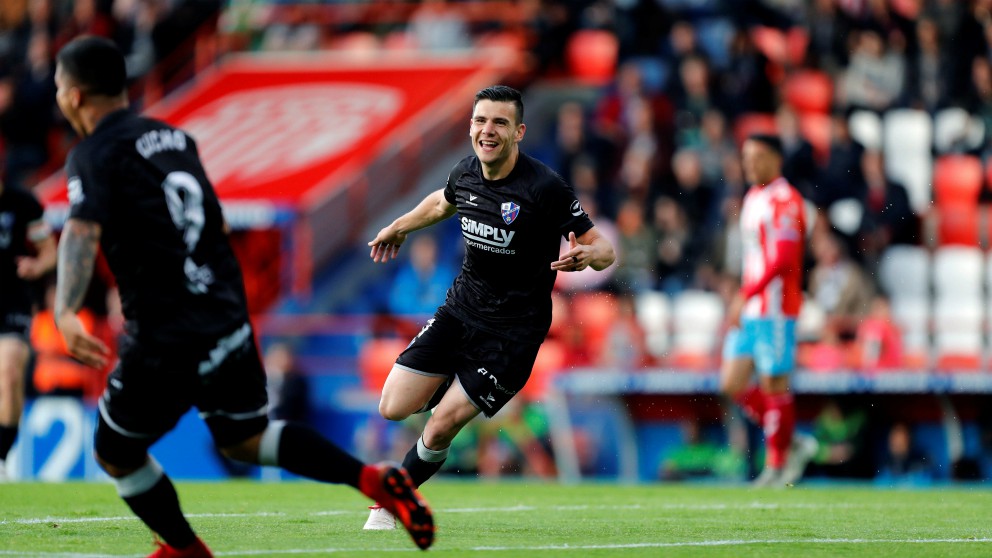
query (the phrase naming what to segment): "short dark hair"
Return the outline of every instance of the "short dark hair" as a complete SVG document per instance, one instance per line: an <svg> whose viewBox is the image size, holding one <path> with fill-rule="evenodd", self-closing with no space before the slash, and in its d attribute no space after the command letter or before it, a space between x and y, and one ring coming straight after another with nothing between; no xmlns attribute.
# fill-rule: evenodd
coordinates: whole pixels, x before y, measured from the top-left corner
<svg viewBox="0 0 992 558"><path fill-rule="evenodd" d="M497 102L509 102L515 104L517 125L523 122L524 110L521 93L517 90L511 87L503 85L494 85L481 90L476 93L473 108L480 100L487 100Z"/></svg>
<svg viewBox="0 0 992 558"><path fill-rule="evenodd" d="M84 92L95 95L118 96L124 92L127 80L124 56L113 42L105 38L93 36L82 36L71 41L60 50L56 58L63 70Z"/></svg>
<svg viewBox="0 0 992 558"><path fill-rule="evenodd" d="M770 134L752 134L746 139L753 141L759 142L765 145L781 157L783 154L783 149L781 140L778 136Z"/></svg>

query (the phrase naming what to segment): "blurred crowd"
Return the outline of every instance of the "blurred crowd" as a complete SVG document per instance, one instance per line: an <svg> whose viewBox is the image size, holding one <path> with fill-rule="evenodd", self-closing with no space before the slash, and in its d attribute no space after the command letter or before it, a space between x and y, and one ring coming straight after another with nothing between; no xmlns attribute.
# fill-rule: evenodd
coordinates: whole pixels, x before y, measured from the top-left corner
<svg viewBox="0 0 992 558"><path fill-rule="evenodd" d="M0 8L0 145L4 166L4 177L7 184L29 188L61 165L72 140L55 104L54 57L60 48L74 37L87 34L110 38L125 52L128 76L133 81L147 75L157 63L172 52L205 22L215 17L220 8L220 0L5 0Z"/></svg>

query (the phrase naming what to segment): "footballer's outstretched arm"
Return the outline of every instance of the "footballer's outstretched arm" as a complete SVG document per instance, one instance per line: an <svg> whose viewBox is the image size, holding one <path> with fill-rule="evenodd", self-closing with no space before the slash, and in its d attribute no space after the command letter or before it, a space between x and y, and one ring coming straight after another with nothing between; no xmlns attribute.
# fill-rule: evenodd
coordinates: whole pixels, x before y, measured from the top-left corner
<svg viewBox="0 0 992 558"><path fill-rule="evenodd" d="M376 262L384 263L397 257L401 246L409 233L435 224L454 215L457 208L445 199L443 188L431 193L412 210L398 218L389 225L381 230L373 240L368 243L371 248L370 257Z"/></svg>
<svg viewBox="0 0 992 558"><path fill-rule="evenodd" d="M65 339L69 351L72 355L88 365L101 368L105 365L110 351L100 340L87 333L77 315L92 277L102 229L99 223L70 217L64 226L58 249L57 282L54 312L57 326Z"/></svg>
<svg viewBox="0 0 992 558"><path fill-rule="evenodd" d="M576 238L575 232L570 232L568 238L569 245L568 250L561 255L559 260L551 263L551 269L568 272L573 271L580 271L590 266L597 271L601 271L614 263L616 256L612 244L594 227Z"/></svg>

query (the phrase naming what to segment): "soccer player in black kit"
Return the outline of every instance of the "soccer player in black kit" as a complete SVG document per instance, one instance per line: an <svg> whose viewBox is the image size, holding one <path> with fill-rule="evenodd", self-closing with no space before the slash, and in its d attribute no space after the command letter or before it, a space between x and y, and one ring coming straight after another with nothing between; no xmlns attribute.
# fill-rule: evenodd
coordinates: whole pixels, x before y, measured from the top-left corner
<svg viewBox="0 0 992 558"><path fill-rule="evenodd" d="M135 514L163 540L151 556L196 558L212 556L183 516L174 486L147 449L171 428L195 404L221 451L231 459L281 467L296 474L324 482L348 484L397 513L418 546L426 549L434 539L432 514L403 469L390 464L364 465L304 424L268 420L265 375L249 323L241 271L230 246L220 204L204 172L194 140L178 129L128 112L123 55L109 40L87 36L70 42L57 55L56 79L58 105L82 139L66 162L70 208L58 251L58 275L55 311L57 324L73 355L90 365L101 366L109 356L105 345L85 331L76 315L90 279L98 247L102 249L117 280L126 324L118 362L100 402L94 445L97 462L114 479L118 492Z"/></svg>
<svg viewBox="0 0 992 558"><path fill-rule="evenodd" d="M557 271L572 272L590 267L602 271L615 261L613 246L600 234L580 205L572 188L547 166L518 150L524 134L523 105L519 91L499 85L480 90L475 97L470 132L474 154L461 161L451 171L445 188L431 193L415 208L381 230L369 244L374 262L385 262L396 257L408 234L458 214L466 249L462 268L442 305L396 361L384 385L378 410L384 418L397 421L433 409L421 437L403 462L418 487L441 468L454 436L480 412L491 418L525 385L551 322L551 293ZM374 505L365 529L394 529L396 520L388 511ZM562 237L568 239L568 249L559 255Z"/></svg>
<svg viewBox="0 0 992 558"><path fill-rule="evenodd" d="M24 404L25 375L29 354L29 344L34 298L29 282L38 279L55 267L56 245L50 228L43 218L43 208L31 193L18 188L12 188L0 183L0 483L7 479L6 458L17 437Z"/></svg>

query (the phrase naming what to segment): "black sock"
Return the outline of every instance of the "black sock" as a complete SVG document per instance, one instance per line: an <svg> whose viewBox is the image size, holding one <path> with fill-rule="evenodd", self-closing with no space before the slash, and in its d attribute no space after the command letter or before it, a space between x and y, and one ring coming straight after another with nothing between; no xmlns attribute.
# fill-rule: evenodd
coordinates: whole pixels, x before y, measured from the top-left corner
<svg viewBox="0 0 992 558"><path fill-rule="evenodd" d="M158 481L148 490L139 494L123 497L124 501L141 520L167 543L174 548L183 548L193 543L196 537L180 508L178 497L173 485L168 477L163 474Z"/></svg>
<svg viewBox="0 0 992 558"><path fill-rule="evenodd" d="M6 460L8 453L15 442L17 438L19 428L17 424L10 426L0 425L0 460Z"/></svg>
<svg viewBox="0 0 992 558"><path fill-rule="evenodd" d="M278 450L278 466L288 471L314 480L331 483L346 484L358 488L360 474L364 464L309 427L298 423L286 423L281 432Z"/></svg>
<svg viewBox="0 0 992 558"><path fill-rule="evenodd" d="M406 455L403 462L403 466L410 475L414 484L418 487L428 480L440 470L446 459L448 451L447 449L436 451L428 450L425 445L423 450L419 449L422 443L422 437L411 449ZM422 458L420 454L422 450L429 454L429 461Z"/></svg>

